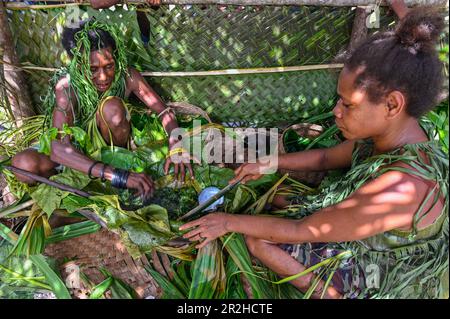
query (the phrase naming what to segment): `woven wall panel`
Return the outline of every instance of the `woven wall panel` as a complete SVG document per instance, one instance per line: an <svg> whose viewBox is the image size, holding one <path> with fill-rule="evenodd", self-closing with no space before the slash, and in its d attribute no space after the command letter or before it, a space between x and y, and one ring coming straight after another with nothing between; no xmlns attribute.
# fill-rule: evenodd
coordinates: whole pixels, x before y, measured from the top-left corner
<svg viewBox="0 0 450 319"><path fill-rule="evenodd" d="M152 69L162 71L210 70L215 69L285 66L329 63L338 52L347 46L351 30L354 13L350 8L255 6L249 7L229 6L197 6L179 6L171 8L163 6L148 13L151 26L151 38L148 49L152 58Z"/></svg>
<svg viewBox="0 0 450 319"><path fill-rule="evenodd" d="M198 106L207 111L215 122L240 122L244 125L267 126L283 126L283 124L291 124L300 119L329 111L334 101L337 76L330 71L321 70L315 71L284 73L202 77L180 77L148 78L149 83L159 92L166 101L185 101Z"/></svg>
<svg viewBox="0 0 450 319"><path fill-rule="evenodd" d="M98 11L87 7L81 10L85 18L94 16L98 19L119 25L126 41L130 63L140 70L165 71L191 71L238 68L285 66L328 63L348 45L354 13L350 8L271 6L242 7L236 6L196 6L162 6L157 9L151 9L146 13L151 25L150 43L143 47L135 10L127 11L118 6L114 12L109 10ZM176 78L172 77L158 77L148 78L149 82L166 101L184 101L201 107L211 113L214 120L221 122L241 121L259 126L268 125L282 126L287 121L291 124L305 117L330 110L335 96L336 78L327 71L308 71L287 73ZM61 32L70 12L63 9L31 10L10 12L13 33L16 37L16 44L22 62L29 62L41 66L58 67L68 61L60 42ZM33 100L38 109L51 77L50 73L35 71L28 78ZM370 29L369 33L379 32L394 24L395 16L382 9L380 13L380 29Z"/></svg>

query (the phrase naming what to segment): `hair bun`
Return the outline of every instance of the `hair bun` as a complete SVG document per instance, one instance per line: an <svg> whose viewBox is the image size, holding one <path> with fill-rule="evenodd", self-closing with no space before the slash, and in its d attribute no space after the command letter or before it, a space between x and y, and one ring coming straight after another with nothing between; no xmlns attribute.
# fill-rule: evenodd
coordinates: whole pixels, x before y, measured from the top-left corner
<svg viewBox="0 0 450 319"><path fill-rule="evenodd" d="M443 19L436 9L428 7L419 7L410 10L406 16L401 20L399 25L396 30L396 34L398 37L400 42L411 49L416 52L425 51L432 51L436 49L434 47L444 27L444 23Z"/></svg>

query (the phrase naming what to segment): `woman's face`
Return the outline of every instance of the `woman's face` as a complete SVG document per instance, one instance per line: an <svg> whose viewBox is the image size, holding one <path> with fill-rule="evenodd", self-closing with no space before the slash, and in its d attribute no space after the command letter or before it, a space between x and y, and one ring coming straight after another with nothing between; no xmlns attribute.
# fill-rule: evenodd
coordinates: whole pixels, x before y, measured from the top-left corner
<svg viewBox="0 0 450 319"><path fill-rule="evenodd" d="M112 49L109 47L95 51L91 51L90 56L90 67L92 75L92 81L95 86L99 92L103 93L109 89L114 80L115 72L115 61L112 53Z"/></svg>
<svg viewBox="0 0 450 319"><path fill-rule="evenodd" d="M354 81L361 70L350 71L345 67L341 72L339 78L337 92L340 98L333 110L336 124L346 139L362 139L374 137L383 133L386 128L386 109L383 101L378 104L370 102L364 89L359 89L354 87Z"/></svg>

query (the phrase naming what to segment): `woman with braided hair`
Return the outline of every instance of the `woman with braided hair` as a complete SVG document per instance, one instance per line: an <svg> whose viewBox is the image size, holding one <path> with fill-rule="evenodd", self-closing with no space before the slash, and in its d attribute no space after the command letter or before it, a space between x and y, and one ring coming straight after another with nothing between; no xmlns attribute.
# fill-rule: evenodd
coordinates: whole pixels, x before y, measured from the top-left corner
<svg viewBox="0 0 450 319"><path fill-rule="evenodd" d="M296 219L214 213L183 225L180 229L191 229L184 236L194 241L200 241L197 247L201 248L211 241L230 232L244 234L249 252L265 265L283 277L291 277L289 282L308 295L318 298L427 298L448 297L448 157L441 149L438 143L428 136L420 125L419 119L436 105L442 88L443 70L435 46L444 25L443 20L438 13L426 8L416 8L405 12L395 31L379 33L367 39L349 55L340 74L337 89L340 98L333 110L336 123L346 140L336 147L279 155L278 168L293 170L328 170L342 168L349 168L344 178L320 189L320 194L280 199L285 205L297 204L298 209L293 215ZM241 178L245 181L260 178L269 167L261 162L253 164L244 164L236 170L236 180ZM277 161L263 161L270 164Z"/></svg>
<svg viewBox="0 0 450 319"><path fill-rule="evenodd" d="M57 82L50 89L45 101L50 127L54 127L61 131L66 126L78 126L87 132L92 141L94 150L98 152L101 148L110 145L130 147L130 113L124 100L133 94L145 104L151 112L157 113L168 136L178 125L174 114L164 104L160 98L135 69L127 66L124 44L115 27L91 20L76 29L65 28L62 38L63 45L72 59L68 68L60 70L56 75ZM47 177L53 175L58 164L65 166L89 175L111 181L114 187L134 189L145 198L153 193L153 183L148 175L120 170L95 160L99 158L98 154L84 154L73 146L68 135L52 141L50 157L33 149L29 149L15 155L11 161L13 166ZM174 173L184 181L186 166L192 175L192 169L189 163L175 164ZM34 180L16 173L18 180L33 184ZM171 162L170 158L166 161L165 170L167 175ZM169 150L178 140L169 138Z"/></svg>

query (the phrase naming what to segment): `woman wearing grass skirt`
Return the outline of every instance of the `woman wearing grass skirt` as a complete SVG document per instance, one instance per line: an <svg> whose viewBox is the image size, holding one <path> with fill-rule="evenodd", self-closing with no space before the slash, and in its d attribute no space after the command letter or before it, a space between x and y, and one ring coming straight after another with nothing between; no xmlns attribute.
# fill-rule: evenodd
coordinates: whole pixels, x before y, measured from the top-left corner
<svg viewBox="0 0 450 319"><path fill-rule="evenodd" d="M53 175L58 164L77 170L92 177L100 177L104 180L112 181L113 186L138 190L139 195L146 197L152 193L153 183L149 177L142 173L129 172L114 168L99 161L99 150L107 145L130 148L131 136L130 113L124 99L133 94L138 98L153 112L157 114L168 136L178 125L174 114L167 108L159 97L136 70L127 66L126 55L123 39L118 35L118 31L112 26L95 21L84 23L80 28L72 29L66 28L63 33L62 42L72 59L68 68L60 70L54 77L54 82L44 102L48 113L48 126L57 128L61 134L68 127L77 126L86 132L93 144L89 154L80 151L72 145L69 135L48 137L51 141L51 150L47 150L48 155L42 154L44 145L40 145L41 153L34 149L29 149L17 154L12 160L13 166L47 177ZM175 164L174 173L184 180L185 166L192 172L190 164ZM31 184L34 182L31 178L16 174L20 181ZM178 141L169 138L169 149ZM169 158L165 166L166 174L171 163Z"/></svg>
<svg viewBox="0 0 450 319"><path fill-rule="evenodd" d="M333 110L336 123L347 140L336 147L279 155L278 168L294 170L328 170L340 168L350 168L343 179L321 189L320 195L281 199L284 204L300 204L296 219L214 213L183 225L182 230L190 230L183 236L199 243L197 247L203 247L211 241L227 233L235 232L244 234L249 252L282 277L290 277L290 283L309 296L317 298L427 298L448 297L448 156L441 151L438 143L428 137L419 124L419 118L436 105L442 84L442 65L434 48L444 25L439 14L425 8L409 10L394 32L379 33L366 40L348 56L340 75L337 90L340 98ZM244 181L260 178L267 168L261 163L249 164L236 169L236 179L244 177Z"/></svg>

